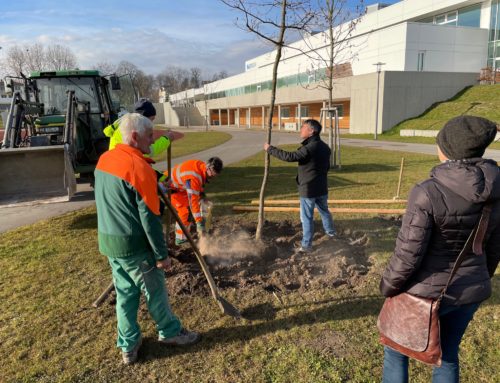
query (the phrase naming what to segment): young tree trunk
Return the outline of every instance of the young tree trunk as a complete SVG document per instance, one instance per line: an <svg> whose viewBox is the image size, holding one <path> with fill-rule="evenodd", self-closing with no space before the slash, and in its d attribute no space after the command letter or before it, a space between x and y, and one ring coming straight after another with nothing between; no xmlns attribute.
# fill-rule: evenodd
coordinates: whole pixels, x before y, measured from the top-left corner
<svg viewBox="0 0 500 383"><path fill-rule="evenodd" d="M278 68L281 57L286 27L286 22L287 0L283 0L281 6L281 23L278 41L277 42L277 50L273 68L272 89L268 125L267 143L271 144L272 125L276 94ZM265 162L263 179L260 191L258 220L256 232L256 239L260 241L262 238L262 233L264 221L264 209L265 191L269 174L270 162L270 156L266 151L265 156Z"/></svg>
<svg viewBox="0 0 500 383"><path fill-rule="evenodd" d="M329 100L328 104L329 128L329 142L331 153L330 165L333 169L336 165L336 139L334 130L332 120L331 110L333 102L333 96L334 56L334 49L335 41L333 29L334 5L334 0L327 0L326 3L328 15L327 16L329 28L329 67L330 69L328 79L328 90Z"/></svg>

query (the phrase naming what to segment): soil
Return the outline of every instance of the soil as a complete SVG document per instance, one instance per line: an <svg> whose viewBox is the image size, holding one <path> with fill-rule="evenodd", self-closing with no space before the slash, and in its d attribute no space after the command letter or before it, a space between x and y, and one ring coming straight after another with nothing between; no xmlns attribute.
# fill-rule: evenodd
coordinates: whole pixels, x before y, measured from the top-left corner
<svg viewBox="0 0 500 383"><path fill-rule="evenodd" d="M335 288L341 286L353 287L368 272L370 265L365 248L371 238L362 233L346 231L338 233L337 237L331 238L324 234L320 225L316 225L313 252L305 254L296 253L293 245L301 241L301 225L286 220L281 222L266 222L263 231L264 237L261 243L254 240L255 228L235 221L233 216L231 221L216 220L209 235L200 239L198 243L217 285L221 289L232 287L242 289L259 286L280 299L280 293L293 290L303 291L315 288ZM168 291L170 295L193 294L209 294L209 288L191 247L185 246L173 249L173 267L167 274Z"/></svg>

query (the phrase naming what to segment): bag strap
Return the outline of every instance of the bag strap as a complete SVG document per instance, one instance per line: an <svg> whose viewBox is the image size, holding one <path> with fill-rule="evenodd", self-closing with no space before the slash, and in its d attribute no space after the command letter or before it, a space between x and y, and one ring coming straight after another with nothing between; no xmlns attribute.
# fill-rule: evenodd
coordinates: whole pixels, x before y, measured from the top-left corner
<svg viewBox="0 0 500 383"><path fill-rule="evenodd" d="M438 301L442 299L453 278L461 264L466 257L469 250L472 248L474 254L478 256L483 255L483 242L488 226L489 219L492 208L492 203L490 202L484 205L479 222L472 230L464 246L456 260L449 277L446 285L439 296Z"/></svg>

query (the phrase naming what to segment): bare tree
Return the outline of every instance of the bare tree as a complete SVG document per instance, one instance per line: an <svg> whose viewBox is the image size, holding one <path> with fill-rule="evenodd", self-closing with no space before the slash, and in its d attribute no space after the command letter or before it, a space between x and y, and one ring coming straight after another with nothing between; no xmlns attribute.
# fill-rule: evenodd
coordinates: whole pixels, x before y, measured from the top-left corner
<svg viewBox="0 0 500 383"><path fill-rule="evenodd" d="M45 53L45 60L47 69L51 70L55 70L72 69L77 67L77 61L75 56L71 50L67 47L58 44L47 46Z"/></svg>
<svg viewBox="0 0 500 383"><path fill-rule="evenodd" d="M227 71L223 70L219 71L221 72L216 73L212 76L212 80L210 81L217 81L228 77L228 75Z"/></svg>
<svg viewBox="0 0 500 383"><path fill-rule="evenodd" d="M117 66L106 61L105 61L97 63L93 67L93 69L98 70L101 74L102 75L106 75L115 74L117 71Z"/></svg>
<svg viewBox="0 0 500 383"><path fill-rule="evenodd" d="M328 90L328 113L324 115L329 117L329 145L332 151L331 163L332 167L340 166L340 139L338 126L334 126L332 118L334 85L336 79L352 75L351 63L356 59L356 47L353 42L352 35L357 25L361 20L364 0L359 0L355 3L347 0L317 0L317 11L315 19L315 28L325 30L320 34L305 37L304 41L306 49L301 52L311 59L312 67L308 70L317 77L315 83L305 85L306 88L318 87ZM326 47L319 49L313 45L318 43L319 39L324 39Z"/></svg>
<svg viewBox="0 0 500 383"><path fill-rule="evenodd" d="M25 69L27 72L38 71L42 70L47 69L47 62L46 57L45 50L42 44L37 43L29 46L24 47L26 59L25 65Z"/></svg>
<svg viewBox="0 0 500 383"><path fill-rule="evenodd" d="M201 85L201 69L197 67L194 67L190 69L191 76L190 77L190 87L193 88L199 88Z"/></svg>
<svg viewBox="0 0 500 383"><path fill-rule="evenodd" d="M9 48L6 53L5 66L9 75L18 75L25 70L26 62L26 58L25 51L19 46L16 45Z"/></svg>
<svg viewBox="0 0 500 383"><path fill-rule="evenodd" d="M174 66L167 66L157 77L157 82L160 87L163 87L167 90L168 94L172 94L180 92L186 89L189 85L191 75L189 71L185 69Z"/></svg>
<svg viewBox="0 0 500 383"><path fill-rule="evenodd" d="M26 45L22 47L16 45L9 48L6 56L5 65L9 74L18 76L20 72L27 73L34 71L51 70L57 70L75 68L77 64L76 58L69 48L59 45L50 45L45 47L41 44L38 43L30 45Z"/></svg>
<svg viewBox="0 0 500 383"><path fill-rule="evenodd" d="M283 48L286 44L285 35L287 31L299 31L306 30L308 25L313 18L313 14L309 8L309 2L298 0L270 0L266 2L257 2L250 0L220 0L225 4L231 8L239 11L242 15L243 20L240 25L260 38L265 41L272 44L276 49L276 53L273 68L272 76L271 95L269 110L267 144L271 144L272 123L276 96L277 78L277 74ZM265 162L263 179L260 192L258 221L256 232L256 239L261 241L264 219L264 207L265 191L269 174L270 160L270 156L266 151L265 158Z"/></svg>

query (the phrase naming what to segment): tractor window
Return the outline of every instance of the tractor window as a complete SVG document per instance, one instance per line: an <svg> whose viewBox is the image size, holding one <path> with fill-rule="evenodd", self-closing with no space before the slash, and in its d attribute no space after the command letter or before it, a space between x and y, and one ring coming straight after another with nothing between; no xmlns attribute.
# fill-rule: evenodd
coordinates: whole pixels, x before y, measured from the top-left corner
<svg viewBox="0 0 500 383"><path fill-rule="evenodd" d="M45 78L37 79L37 86L39 90L39 94L40 102L44 103L46 114L66 114L68 96L66 92L68 90L75 90L75 95L79 101L90 103L90 112L93 113L102 113L101 112L95 89L93 78L76 77L62 78Z"/></svg>

